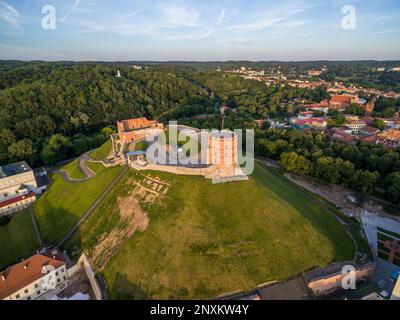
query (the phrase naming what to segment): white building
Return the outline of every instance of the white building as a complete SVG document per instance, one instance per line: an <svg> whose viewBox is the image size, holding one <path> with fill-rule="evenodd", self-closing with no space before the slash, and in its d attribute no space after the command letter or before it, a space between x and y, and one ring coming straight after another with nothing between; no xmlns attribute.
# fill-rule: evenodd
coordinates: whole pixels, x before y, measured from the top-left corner
<svg viewBox="0 0 400 320"><path fill-rule="evenodd" d="M1 166L0 167L0 216L7 213L11 213L19 210L23 207L28 205L32 202L36 200L36 194L41 194L41 189L39 188L33 171L26 162L19 162L17 163Z"/></svg>
<svg viewBox="0 0 400 320"><path fill-rule="evenodd" d="M0 300L29 300L42 299L49 295L57 293L66 287L68 280L67 266L64 258L58 250L54 250L46 254L38 254L17 264L12 266L0 273Z"/></svg>
<svg viewBox="0 0 400 320"><path fill-rule="evenodd" d="M358 134L362 133L363 130L366 126L366 122L362 120L355 120L353 121L348 121L345 125L351 132L353 134Z"/></svg>

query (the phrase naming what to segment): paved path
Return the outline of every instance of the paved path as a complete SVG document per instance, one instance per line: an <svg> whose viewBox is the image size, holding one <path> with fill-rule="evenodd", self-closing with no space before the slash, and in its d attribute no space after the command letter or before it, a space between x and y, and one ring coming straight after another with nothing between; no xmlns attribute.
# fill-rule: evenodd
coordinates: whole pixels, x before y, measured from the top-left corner
<svg viewBox="0 0 400 320"><path fill-rule="evenodd" d="M84 182L90 179L96 175L96 173L87 166L85 162L90 161L90 157L87 155L92 151L90 151L81 155L78 159L78 164L80 169L84 174L87 177L82 179L77 179L69 177L68 172L65 170L58 170L60 169L53 170L53 173L58 174L62 176L65 182L72 183L79 183Z"/></svg>
<svg viewBox="0 0 400 320"><path fill-rule="evenodd" d="M87 220L97 207L108 194L127 172L129 168L130 167L126 166L125 167L121 172L112 182L103 192L90 207L79 220L70 230L67 234L60 242L57 247L61 247L69 240L70 240L73 235L80 225Z"/></svg>
<svg viewBox="0 0 400 320"><path fill-rule="evenodd" d="M30 216L31 214L32 224L33 224L36 235L40 248L43 247L43 242L41 238L40 232L37 223L36 218L33 211L32 206L30 206L29 208Z"/></svg>

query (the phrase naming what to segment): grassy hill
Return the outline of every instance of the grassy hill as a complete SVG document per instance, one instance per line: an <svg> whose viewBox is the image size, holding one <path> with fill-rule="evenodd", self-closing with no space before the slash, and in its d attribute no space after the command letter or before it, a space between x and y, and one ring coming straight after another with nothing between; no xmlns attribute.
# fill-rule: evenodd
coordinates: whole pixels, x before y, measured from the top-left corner
<svg viewBox="0 0 400 320"><path fill-rule="evenodd" d="M110 153L112 149L111 139L108 139L104 144L97 149L88 154L94 160L103 160L107 158Z"/></svg>
<svg viewBox="0 0 400 320"><path fill-rule="evenodd" d="M134 299L205 298L240 289L249 289L268 281L283 279L310 269L338 261L352 259L355 249L353 243L341 224L330 214L293 186L257 164L252 178L248 181L215 185L201 177L178 176L157 172L137 172L132 169L102 203L87 222L83 225L67 245L67 249L76 256L83 250L89 253L96 269L101 271L108 284L109 294L112 299L123 298Z"/></svg>
<svg viewBox="0 0 400 320"><path fill-rule="evenodd" d="M61 169L66 170L66 171L71 179L85 179L86 177L85 175L79 167L79 159L76 159L65 166Z"/></svg>
<svg viewBox="0 0 400 320"><path fill-rule="evenodd" d="M100 164L91 164L91 168L98 174L86 182L76 183L66 183L61 176L54 174L51 176L52 180L52 184L48 191L41 197L36 202L33 207L34 212L37 218L43 241L48 244L56 242L62 239L69 230L95 201L121 171L122 167L105 168Z"/></svg>
<svg viewBox="0 0 400 320"><path fill-rule="evenodd" d="M14 215L9 223L5 226L0 226L0 271L6 266L15 262L19 259L32 254L39 248L39 245L35 233L30 214L28 209Z"/></svg>

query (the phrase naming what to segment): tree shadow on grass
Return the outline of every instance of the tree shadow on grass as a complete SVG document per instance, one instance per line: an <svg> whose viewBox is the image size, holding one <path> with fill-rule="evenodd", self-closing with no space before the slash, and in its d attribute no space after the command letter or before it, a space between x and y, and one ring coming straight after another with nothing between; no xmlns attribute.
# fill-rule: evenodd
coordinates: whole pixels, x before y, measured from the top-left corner
<svg viewBox="0 0 400 320"><path fill-rule="evenodd" d="M148 300L152 297L138 285L133 283L129 280L125 274L118 272L113 282L109 284L109 295L111 299L116 300Z"/></svg>

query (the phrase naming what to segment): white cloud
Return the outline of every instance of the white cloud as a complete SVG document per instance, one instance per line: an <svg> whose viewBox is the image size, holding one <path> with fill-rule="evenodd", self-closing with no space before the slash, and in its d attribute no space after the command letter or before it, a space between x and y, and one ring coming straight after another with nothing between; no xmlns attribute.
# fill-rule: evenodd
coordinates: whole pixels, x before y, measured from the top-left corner
<svg viewBox="0 0 400 320"><path fill-rule="evenodd" d="M61 23L65 22L66 20L73 12L78 6L81 0L75 0L75 2L73 6L67 14L61 19Z"/></svg>
<svg viewBox="0 0 400 320"><path fill-rule="evenodd" d="M226 15L226 11L227 10L223 9L217 19L215 23L214 24L214 25L218 25L222 23L224 20Z"/></svg>
<svg viewBox="0 0 400 320"><path fill-rule="evenodd" d="M208 30L208 31L200 33L186 34L181 35L171 36L164 38L167 40L197 40L209 38L214 32L214 30L212 29Z"/></svg>
<svg viewBox="0 0 400 320"><path fill-rule="evenodd" d="M389 34L393 33L400 32L400 29L395 29L391 30L385 30L374 32L374 34Z"/></svg>
<svg viewBox="0 0 400 320"><path fill-rule="evenodd" d="M136 15L143 12L145 10L143 9L138 9L140 10L136 10L127 14L117 18L116 20L122 20Z"/></svg>
<svg viewBox="0 0 400 320"><path fill-rule="evenodd" d="M160 8L166 17L168 25L171 27L193 27L197 25L199 17L199 14L197 10L193 8L189 8L181 6L175 5L164 5L160 7Z"/></svg>
<svg viewBox="0 0 400 320"><path fill-rule="evenodd" d="M296 15L304 11L303 7L299 9L289 10L281 10L277 12L268 13L264 15L260 18L255 19L251 19L252 21L244 24L240 24L235 26L229 27L228 30L237 31L252 31L263 30L267 28L274 27L296 27L311 22L307 20L300 20L302 21L294 20L290 20Z"/></svg>
<svg viewBox="0 0 400 320"><path fill-rule="evenodd" d="M9 25L14 28L20 28L18 19L19 17L19 12L11 5L3 1L0 1L0 20L4 21L5 22Z"/></svg>

